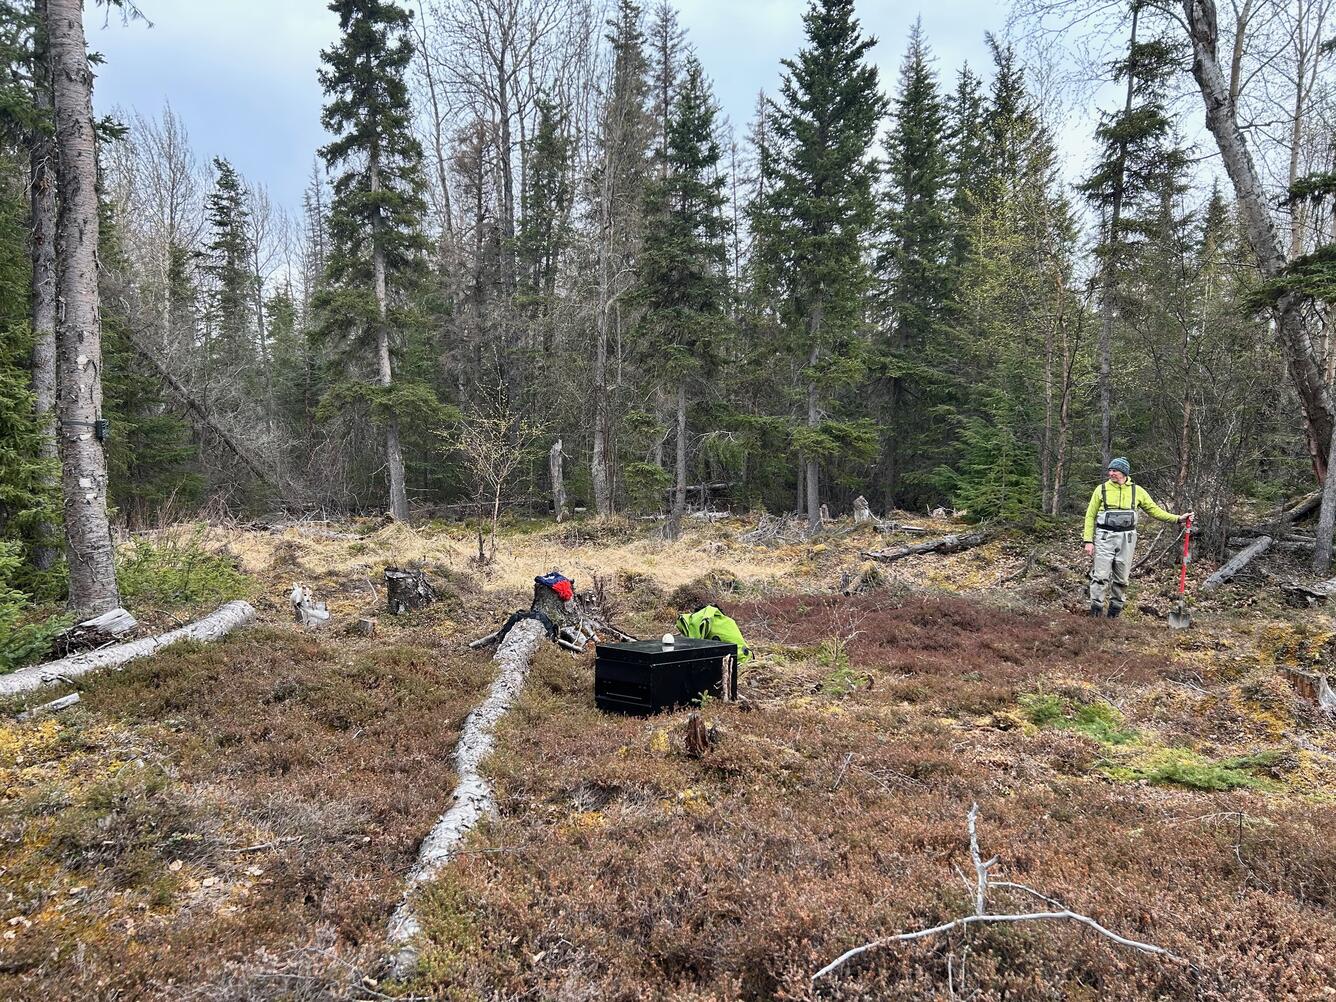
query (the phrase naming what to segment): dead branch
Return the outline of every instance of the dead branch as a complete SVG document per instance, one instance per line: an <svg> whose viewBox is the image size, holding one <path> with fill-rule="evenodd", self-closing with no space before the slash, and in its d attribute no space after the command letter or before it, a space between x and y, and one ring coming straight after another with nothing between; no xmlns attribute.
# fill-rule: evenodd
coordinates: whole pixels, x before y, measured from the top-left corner
<svg viewBox="0 0 1336 1002"><path fill-rule="evenodd" d="M979 546L988 540L988 534L983 532L965 534L951 534L935 541L885 550L866 551L861 554L864 558L886 563L890 563L909 557L931 553L955 553Z"/></svg>
<svg viewBox="0 0 1336 1002"><path fill-rule="evenodd" d="M996 856L983 861L979 847L976 828L978 806L975 802L967 816L967 827L970 837L970 852L976 875L974 891L975 913L925 929L884 937L848 950L811 976L813 982L832 973L850 960L864 953L899 942L906 942L939 934L974 924L1008 923L1031 921L1071 921L1086 925L1118 945L1182 961L1179 957L1162 947L1124 937L1108 929L1092 918L1064 907L1058 902L1025 885L1012 882L990 882L989 873L1000 860ZM1038 912L996 914L987 912L987 893L990 888L1002 887L1021 890L1042 899L1057 910Z"/></svg>

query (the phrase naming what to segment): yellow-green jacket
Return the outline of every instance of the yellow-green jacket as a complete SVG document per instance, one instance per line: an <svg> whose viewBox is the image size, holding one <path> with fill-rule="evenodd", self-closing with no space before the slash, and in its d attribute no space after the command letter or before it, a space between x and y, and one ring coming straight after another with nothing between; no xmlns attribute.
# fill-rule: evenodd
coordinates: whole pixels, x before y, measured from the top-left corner
<svg viewBox="0 0 1336 1002"><path fill-rule="evenodd" d="M1095 488L1087 509L1084 526L1084 542L1093 542L1097 516L1103 505L1106 496L1108 509L1131 508L1133 501L1132 483L1130 479L1121 485L1110 479ZM1179 517L1159 507L1144 488L1137 484L1135 495L1136 506L1155 519L1167 522L1177 522Z"/></svg>

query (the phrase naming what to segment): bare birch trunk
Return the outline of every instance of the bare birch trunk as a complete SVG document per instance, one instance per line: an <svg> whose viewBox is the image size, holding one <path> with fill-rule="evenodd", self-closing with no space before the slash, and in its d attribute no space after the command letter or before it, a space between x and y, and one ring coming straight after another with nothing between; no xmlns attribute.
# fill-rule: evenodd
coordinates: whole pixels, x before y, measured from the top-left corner
<svg viewBox="0 0 1336 1002"><path fill-rule="evenodd" d="M377 303L377 321L376 332L379 379L381 387L390 388L393 380L387 318L387 289L385 256L381 238L382 221L378 210L372 221L372 258L375 296ZM396 521L407 521L409 517L404 470L397 415L391 407L385 419L386 455L390 485L390 514ZM381 189L378 156L373 150L369 165L370 189L374 197Z"/></svg>
<svg viewBox="0 0 1336 1002"><path fill-rule="evenodd" d="M102 417L102 361L98 279L99 217L96 152L91 103L93 75L89 64L82 18L83 0L49 0L46 12L53 81L59 199L56 239L61 314L57 329L58 407L70 606L84 617L119 607L113 544L107 512L107 468L103 442L97 438L94 422Z"/></svg>
<svg viewBox="0 0 1336 1002"><path fill-rule="evenodd" d="M560 523L564 520L566 497L563 472L563 443L559 437L549 451L549 474L551 483L555 521Z"/></svg>
<svg viewBox="0 0 1336 1002"><path fill-rule="evenodd" d="M680 534L682 521L686 506L687 468L687 398L685 382L681 382L678 387L676 401L676 441L675 486L674 498L669 521L669 536L676 539Z"/></svg>
<svg viewBox="0 0 1336 1002"><path fill-rule="evenodd" d="M820 483L820 471L818 459L808 456L806 460L805 472L806 506L809 531L816 532L821 526L819 489ZM818 427L820 420L816 382L809 379L807 387L807 424L809 428ZM810 363L815 366L817 359L817 349L813 347Z"/></svg>
<svg viewBox="0 0 1336 1002"><path fill-rule="evenodd" d="M1207 126L1215 138L1234 189L1244 233L1264 277L1273 278L1280 274L1287 262L1265 190L1238 122L1234 99L1217 58L1217 12L1214 0L1183 0L1182 4L1193 53L1192 71L1204 101ZM1309 436L1310 453L1319 481L1325 480L1333 427L1333 403L1310 335L1303 323L1300 298L1290 293L1279 298L1273 308L1276 333L1291 378L1301 402Z"/></svg>
<svg viewBox="0 0 1336 1002"><path fill-rule="evenodd" d="M44 24L39 22L34 43L34 106L41 124L33 130L30 158L31 249L32 277L31 317L33 340L31 358L34 407L42 432L39 456L54 466L59 457L55 419L57 388L56 365L56 324L57 276L55 242L57 216L56 193L56 153L53 138L46 129L46 122L52 111L52 84ZM32 551L32 562L38 570L46 570L54 565L59 554L54 525L45 525L41 532L41 541ZM39 0L36 8L43 22L46 17L44 0Z"/></svg>

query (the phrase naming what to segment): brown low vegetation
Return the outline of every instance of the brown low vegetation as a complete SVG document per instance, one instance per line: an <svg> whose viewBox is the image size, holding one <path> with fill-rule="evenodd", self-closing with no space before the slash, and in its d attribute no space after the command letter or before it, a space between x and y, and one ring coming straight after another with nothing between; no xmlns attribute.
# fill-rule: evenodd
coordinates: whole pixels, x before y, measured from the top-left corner
<svg viewBox="0 0 1336 1002"><path fill-rule="evenodd" d="M183 646L85 683L80 704L57 717L0 725L1 997L23 999L355 999L423 995L438 998L736 999L869 997L984 1000L1322 1000L1336 947L1336 730L1288 684L1282 668L1331 670L1336 654L1329 615L1288 612L1259 590L1243 614L1208 607L1195 630L1172 634L1146 612L1112 624L1070 615L1061 604L1080 575L1066 550L1045 551L1017 578L1028 557L1005 541L964 554L893 565L883 587L845 599L835 592L864 539L731 552L737 528L708 525L669 545L648 538L586 543L565 563L552 530L504 538L488 578L466 573L452 529L371 527L360 539L217 531L208 545L245 568L265 625L207 647ZM591 660L545 648L486 768L496 782L500 816L479 829L419 907L427 937L419 977L405 984L378 982L386 926L421 838L449 802L457 730L492 678L488 655L463 646L522 602L533 573L554 565L605 591L623 627L658 635L687 598L721 599L760 656L742 675L741 702L701 708L716 740L687 751L684 712L643 720L599 713L592 702ZM1075 925L986 927L871 952L814 988L809 976L848 946L956 917L970 910L966 812L978 800L983 851L1003 857L994 878L1026 883L1123 934L1170 948L1185 964L1126 951ZM411 617L381 616L373 638L346 634L344 624L377 610L380 566L422 558L445 598ZM287 623L286 592L294 578L306 579L336 615L330 628L310 635ZM1136 587L1142 603L1158 601L1159 579L1148 575ZM1031 904L999 889L992 910Z"/></svg>

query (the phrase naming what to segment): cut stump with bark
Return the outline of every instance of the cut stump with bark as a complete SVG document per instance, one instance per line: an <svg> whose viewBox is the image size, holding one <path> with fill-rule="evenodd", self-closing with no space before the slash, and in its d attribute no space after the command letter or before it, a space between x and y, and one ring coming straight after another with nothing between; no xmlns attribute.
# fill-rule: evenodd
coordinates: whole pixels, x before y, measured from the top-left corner
<svg viewBox="0 0 1336 1002"><path fill-rule="evenodd" d="M387 591L387 607L391 614L398 615L423 608L436 600L436 593L422 569L387 567L384 574Z"/></svg>

